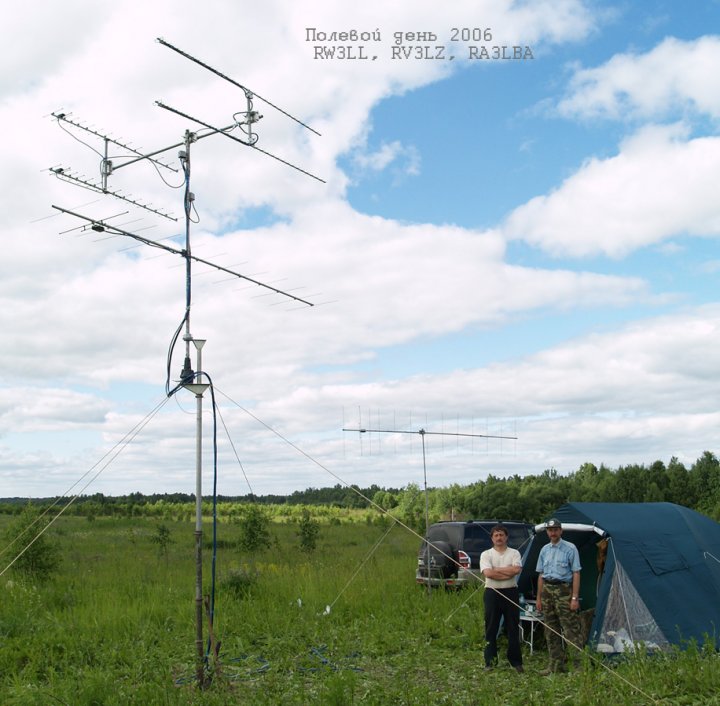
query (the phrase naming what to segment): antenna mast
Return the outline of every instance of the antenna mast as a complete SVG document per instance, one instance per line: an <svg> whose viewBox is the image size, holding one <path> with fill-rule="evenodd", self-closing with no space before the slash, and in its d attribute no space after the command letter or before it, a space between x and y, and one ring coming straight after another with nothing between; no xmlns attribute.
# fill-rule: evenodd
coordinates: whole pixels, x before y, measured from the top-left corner
<svg viewBox="0 0 720 706"><path fill-rule="evenodd" d="M206 340L194 338L191 333L192 283L192 261L198 262L248 281L282 296L308 306L314 306L311 302L239 273L193 255L191 247L191 215L194 208L195 195L191 190L191 146L200 139L217 134L221 134L245 146L250 147L322 183L322 179L285 160L257 147L258 136L251 127L263 117L252 108L253 93L218 71L158 37L159 43L171 49L242 89L246 103L245 110L236 112L230 125L220 128L157 101L156 105L203 126L207 131L201 134L186 129L182 142L145 153L82 124L63 112L51 113L60 125L65 123L100 138L103 142L99 182L93 181L64 167L52 167L49 171L59 179L120 199L170 220L177 220L171 214L116 191L111 191L108 185L110 176L119 169L147 159L156 166L178 172L176 168L155 157L181 146L178 156L184 177L185 247L180 249L126 231L108 223L108 219L97 219L57 206L52 208L85 221L82 228L128 237L148 246L162 249L185 259L186 298L183 320L173 339L168 357L167 395L171 396L181 388L189 390L196 396L196 491L195 552L196 676L198 685L204 687L208 680L206 673L207 659L203 646L202 521L202 404L203 394L212 383L202 367L202 350ZM172 353L177 337L184 327L184 361L178 385L171 389L169 382ZM213 595L208 611L209 633L212 640L213 633L215 563L213 559ZM110 160L109 144L117 145L131 154ZM260 98L273 108L315 133L319 133L268 101ZM190 355L190 342L196 349L196 368L193 372ZM236 127L245 134L242 139L230 134Z"/></svg>

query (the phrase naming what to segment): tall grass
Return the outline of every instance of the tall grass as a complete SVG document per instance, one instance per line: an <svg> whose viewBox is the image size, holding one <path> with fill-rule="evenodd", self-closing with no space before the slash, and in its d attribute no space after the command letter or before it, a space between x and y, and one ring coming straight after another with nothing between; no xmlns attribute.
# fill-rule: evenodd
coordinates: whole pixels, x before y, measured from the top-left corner
<svg viewBox="0 0 720 706"><path fill-rule="evenodd" d="M0 701L3 705L66 704L70 705L291 704L595 704L719 704L720 666L715 650L696 645L659 657L640 654L609 666L588 661L585 671L573 675L542 678L536 673L546 665L542 648L526 658L526 673L520 676L503 665L489 674L482 671L482 591L428 594L413 583L418 539L395 526L370 557L369 553L387 528L363 523L322 526L315 553L301 552L295 524L272 524L270 546L252 555L238 549L239 527L229 524L220 527L221 547L218 553L215 634L221 644L218 663L210 659L211 683L202 690L195 683L194 543L192 523L163 521L172 534L164 554L153 540L159 520L60 518L51 531L63 554L61 573L52 581L37 585L8 571L0 580ZM209 548L205 550L205 585L209 588Z"/></svg>

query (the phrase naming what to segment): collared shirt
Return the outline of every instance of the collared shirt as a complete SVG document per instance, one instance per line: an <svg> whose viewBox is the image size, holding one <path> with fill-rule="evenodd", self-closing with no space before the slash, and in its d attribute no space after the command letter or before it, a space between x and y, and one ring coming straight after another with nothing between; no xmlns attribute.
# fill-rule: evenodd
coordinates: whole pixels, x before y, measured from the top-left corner
<svg viewBox="0 0 720 706"><path fill-rule="evenodd" d="M579 572L581 568L577 547L570 542L560 539L557 544L548 543L542 547L537 562L536 571L542 575L544 579L553 579L565 582L572 582L573 572Z"/></svg>
<svg viewBox="0 0 720 706"><path fill-rule="evenodd" d="M522 566L521 556L518 550L510 547L506 547L505 551L500 553L493 547L482 552L480 559L480 568L483 573L485 569L491 569L515 566ZM501 580L485 577L487 587L494 588L509 588L517 586L517 575L510 578Z"/></svg>

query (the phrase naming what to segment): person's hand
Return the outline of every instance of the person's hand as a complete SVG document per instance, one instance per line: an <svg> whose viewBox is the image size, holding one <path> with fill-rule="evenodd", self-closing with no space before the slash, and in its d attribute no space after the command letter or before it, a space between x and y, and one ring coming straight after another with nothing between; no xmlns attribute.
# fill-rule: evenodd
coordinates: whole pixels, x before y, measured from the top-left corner
<svg viewBox="0 0 720 706"><path fill-rule="evenodd" d="M570 604L570 610L573 611L578 611L580 607L579 599L576 597L571 597Z"/></svg>
<svg viewBox="0 0 720 706"><path fill-rule="evenodd" d="M543 611L542 610L542 602L539 593L536 599L536 610L539 612Z"/></svg>

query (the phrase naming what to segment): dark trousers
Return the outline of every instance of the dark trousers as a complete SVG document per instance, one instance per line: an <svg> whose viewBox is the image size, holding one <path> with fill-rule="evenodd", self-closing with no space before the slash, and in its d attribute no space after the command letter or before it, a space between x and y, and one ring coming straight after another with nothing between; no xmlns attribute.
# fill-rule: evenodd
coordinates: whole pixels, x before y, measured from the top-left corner
<svg viewBox="0 0 720 706"><path fill-rule="evenodd" d="M508 645L507 658L512 666L518 666L522 665L519 630L520 617L519 600L519 591L517 587L501 589L486 588L484 593L485 636L486 644L484 654L485 664L490 665L497 661L497 637L502 617L507 630Z"/></svg>

